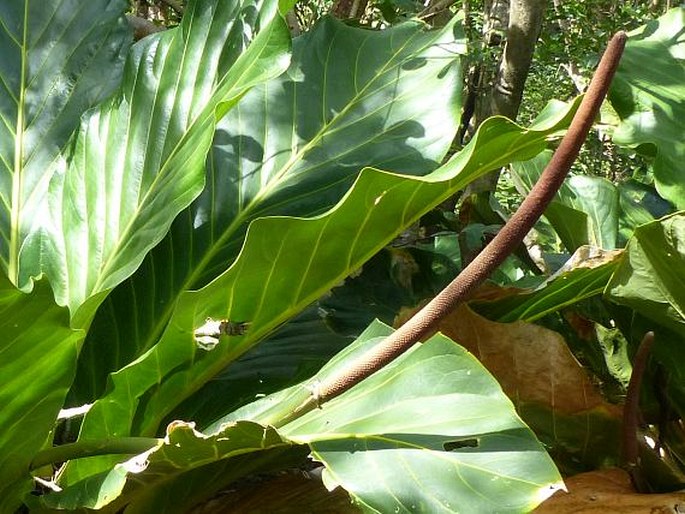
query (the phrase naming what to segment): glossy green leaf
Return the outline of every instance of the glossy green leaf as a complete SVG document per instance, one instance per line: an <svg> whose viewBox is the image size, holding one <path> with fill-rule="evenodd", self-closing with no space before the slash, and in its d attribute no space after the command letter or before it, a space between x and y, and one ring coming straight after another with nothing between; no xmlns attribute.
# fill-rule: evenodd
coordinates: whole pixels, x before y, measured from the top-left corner
<svg viewBox="0 0 685 514"><path fill-rule="evenodd" d="M685 214L677 213L659 220L649 223L638 228L629 243L625 255L607 287L607 293L611 300L630 307L644 316L678 334L685 336Z"/></svg>
<svg viewBox="0 0 685 514"><path fill-rule="evenodd" d="M127 6L125 0L94 0L66 5L62 2L40 2L25 0L14 0L0 5L0 46L2 53L0 68L0 238L0 267L13 283L18 283L20 250L35 224L41 220L42 205L46 200L53 162L66 147L72 134L78 127L82 113L110 95L120 80L124 57L131 39L123 13Z"/></svg>
<svg viewBox="0 0 685 514"><path fill-rule="evenodd" d="M340 396L281 428L281 432L291 440L311 445L313 458L325 464L324 480L329 488L342 485L366 512L461 512L466 507L473 512L528 512L563 485L553 463L533 434L516 415L514 408L497 383L471 354L442 335L437 335L422 344L418 344L387 366ZM334 358L311 380L247 406L229 416L224 420L251 419L267 424L286 416L318 382L347 366L393 330L377 322L371 325L357 341Z"/></svg>
<svg viewBox="0 0 685 514"><path fill-rule="evenodd" d="M649 144L656 147L656 156L653 167L655 183L658 193L680 209L685 208L685 146L682 135L685 130L685 66L682 48L685 35L685 8L676 7L657 19L631 32L611 89L609 98L622 121L613 134L613 142L632 147Z"/></svg>
<svg viewBox="0 0 685 514"><path fill-rule="evenodd" d="M49 442L49 434L53 427L73 378L78 349L85 334L81 331L70 330L68 311L56 305L50 287L43 281L35 284L32 294L28 295L16 289L4 275L0 273L0 428L0 512L14 512L21 503L22 497L31 490L32 484L28 469L35 453Z"/></svg>
<svg viewBox="0 0 685 514"><path fill-rule="evenodd" d="M79 401L89 401L104 390L106 373L123 367L157 342L181 293L204 286L229 267L239 253L249 221L263 215L313 216L331 208L345 194L364 166L387 166L412 174L423 174L436 168L448 150L459 124L461 80L460 55L465 45L458 16L441 31L427 31L423 24L411 22L381 32L350 27L330 18L324 18L311 31L294 41L292 66L283 76L251 91L219 125L207 171L207 187L201 196L177 218L168 237L151 254L135 277L113 293L96 319L87 343L76 387L84 391Z"/></svg>
<svg viewBox="0 0 685 514"><path fill-rule="evenodd" d="M619 218L619 196L616 186L606 179L582 175L570 175L564 182L551 205L545 210L545 216L557 232L567 249L572 252L584 245L592 245L608 250L616 248ZM547 151L526 162L514 163L512 167L526 194L536 182L552 155L552 151Z"/></svg>
<svg viewBox="0 0 685 514"><path fill-rule="evenodd" d="M196 393L176 408L167 418L169 422L175 419L191 419L201 427L208 425L228 412L256 399L284 388L308 378L317 371L333 356L352 341L353 337L340 335L332 329L324 307L318 302L303 311L300 315L281 327L272 335L231 364Z"/></svg>
<svg viewBox="0 0 685 514"><path fill-rule="evenodd" d="M366 168L353 187L337 206L324 215L308 219L281 217L259 218L250 225L245 243L237 260L228 270L202 289L185 293L179 299L171 319L159 343L133 363L112 375L112 389L86 414L80 437L94 438L128 434L149 435L157 433L162 420L187 395L191 394L284 321L292 317L376 253L407 225L475 178L517 157L528 158L543 148L547 136L567 124L575 103L564 113L542 125L525 130L502 118L494 118L483 124L469 146L445 165L423 178L398 175ZM208 317L218 323L222 319L249 322L246 333L216 337L216 343L209 351L201 348L195 338L196 332L204 326ZM66 481L99 472L111 464L104 459L100 462L77 463L78 471Z"/></svg>
<svg viewBox="0 0 685 514"><path fill-rule="evenodd" d="M108 507L104 512L119 512L125 505L127 514L158 512L162 505L167 505L163 512L187 512L184 507L189 507L184 494L178 495L169 489L170 484L176 482L180 485L196 470L203 471L205 482L209 478L202 466L252 453L252 460L266 464L274 455L261 456L261 452L279 448L288 449L293 445L280 436L275 429L247 421L239 421L208 437L195 430L193 423L175 422L168 427L165 439L156 447L115 466L110 470L55 494L47 495L43 502L48 508L73 509L79 508L100 509ZM170 495L177 497L177 504L170 503L164 498ZM194 491L183 488L183 492L192 496ZM244 466L240 472L248 472L252 466Z"/></svg>
<svg viewBox="0 0 685 514"><path fill-rule="evenodd" d="M490 302L475 302L475 308L490 318L501 322L526 321L533 321L590 297L601 294L607 285L620 260L621 252L607 252L588 246L579 248L564 266L533 291L522 291L518 294L508 295L501 299Z"/></svg>
<svg viewBox="0 0 685 514"><path fill-rule="evenodd" d="M617 185L619 193L619 199L621 214L619 218L619 224L621 236L623 237L622 246L626 246L625 245L637 227L655 220L673 212L673 208L670 203L662 199L655 190L653 186L647 185L634 180L628 180Z"/></svg>
<svg viewBox="0 0 685 514"><path fill-rule="evenodd" d="M204 162L212 140L216 118L221 116L255 84L278 75L287 67L289 59L289 35L284 22L277 14L275 1L267 1L264 6L251 2L230 2L226 0L203 0L189 3L181 26L144 39L134 47L125 67L122 85L112 98L86 116L70 152L59 157L49 188L49 201L43 216L44 226L25 242L21 251L23 281L42 270L49 276L58 302L69 305L76 326L84 326L90 321L95 309L111 289L134 272L148 251L163 238L176 215L198 196L204 185ZM254 30L260 30L251 42L247 36ZM255 10L261 7L260 16L255 18Z"/></svg>

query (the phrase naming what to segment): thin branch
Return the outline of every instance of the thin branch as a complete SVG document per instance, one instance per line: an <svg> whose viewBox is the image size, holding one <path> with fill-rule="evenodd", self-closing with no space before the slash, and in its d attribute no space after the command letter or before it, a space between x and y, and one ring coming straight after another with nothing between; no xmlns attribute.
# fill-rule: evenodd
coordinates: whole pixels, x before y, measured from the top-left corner
<svg viewBox="0 0 685 514"><path fill-rule="evenodd" d="M291 37L296 37L302 34L302 30L300 24L294 9L290 9L285 15L285 19L290 31Z"/></svg>
<svg viewBox="0 0 685 514"><path fill-rule="evenodd" d="M447 10L456 3L456 0L437 0L434 2L430 2L428 6L417 15L418 19L425 19L436 15L442 12Z"/></svg>
<svg viewBox="0 0 685 514"><path fill-rule="evenodd" d="M439 294L400 328L350 366L314 387L306 400L289 415L277 422L276 427L287 423L346 391L386 365L437 328L440 321L473 293L521 242L542 214L562 184L592 125L607 92L625 45L627 37L624 32L619 32L611 40L583 100L557 150L538 181L517 210L485 249Z"/></svg>

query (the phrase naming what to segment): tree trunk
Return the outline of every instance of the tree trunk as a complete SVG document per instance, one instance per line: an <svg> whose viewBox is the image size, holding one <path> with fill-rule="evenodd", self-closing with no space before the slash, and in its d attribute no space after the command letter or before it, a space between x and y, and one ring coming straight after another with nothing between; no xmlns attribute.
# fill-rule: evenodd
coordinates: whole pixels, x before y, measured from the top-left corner
<svg viewBox="0 0 685 514"><path fill-rule="evenodd" d="M485 119L494 115L503 115L515 121L518 113L526 81L530 68L535 47L541 28L546 4L546 0L511 0L509 12L505 46L492 87L476 100L475 119L470 133L475 133L475 129ZM475 182L470 192L489 191L494 190L500 172L494 170L492 173ZM485 39L491 39L496 32L491 30ZM494 1L493 8L497 7L498 0ZM497 14L500 20L502 14Z"/></svg>
<svg viewBox="0 0 685 514"><path fill-rule="evenodd" d="M500 11L506 3L502 0L492 0L485 5L491 9L486 12L485 41L489 46L498 45L501 32L498 28L498 23L506 26L506 42L496 72L490 73L481 69L475 79L475 91L480 93L475 98L473 118L468 125L468 135L472 135L483 120L494 115L503 115L515 121L519 110L526 80L529 72L536 43L541 30L546 0L510 0L508 17ZM464 193L460 210L460 225L464 227L474 221L473 217L478 211L476 205L487 205L484 198L477 199L472 195L481 195L487 197L495 189L499 176L499 169L493 171L468 185ZM468 264L481 249L469 249L460 238L463 265ZM494 75L492 85L488 87L489 78Z"/></svg>
<svg viewBox="0 0 685 514"><path fill-rule="evenodd" d="M336 0L331 8L330 13L335 17L339 19L359 19L364 15L369 0Z"/></svg>
<svg viewBox="0 0 685 514"><path fill-rule="evenodd" d="M515 120L519 109L527 76L529 72L536 43L541 29L546 0L512 0L510 9L509 24L503 58L500 66L491 97L490 111L494 114L501 114Z"/></svg>

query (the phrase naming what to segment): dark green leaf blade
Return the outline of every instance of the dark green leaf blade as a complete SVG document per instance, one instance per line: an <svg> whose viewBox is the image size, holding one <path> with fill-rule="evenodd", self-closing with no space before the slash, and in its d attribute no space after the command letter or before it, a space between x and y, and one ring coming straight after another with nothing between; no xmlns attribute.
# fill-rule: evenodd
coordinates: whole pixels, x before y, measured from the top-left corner
<svg viewBox="0 0 685 514"><path fill-rule="evenodd" d="M22 293L13 286L4 275L0 274L0 427L0 512L14 512L19 505L23 496L32 488L28 469L34 454L46 444L73 378L78 350L85 334L81 331L69 329L68 310L55 305L51 288L44 281L36 283L31 294Z"/></svg>

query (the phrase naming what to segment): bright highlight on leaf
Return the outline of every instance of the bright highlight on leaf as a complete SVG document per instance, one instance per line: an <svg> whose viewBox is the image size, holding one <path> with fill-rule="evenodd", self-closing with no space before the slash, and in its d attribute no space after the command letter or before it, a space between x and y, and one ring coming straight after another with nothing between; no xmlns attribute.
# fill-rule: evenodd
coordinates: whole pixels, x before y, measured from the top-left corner
<svg viewBox="0 0 685 514"><path fill-rule="evenodd" d="M281 74L289 63L289 37L283 20L275 14L275 2L266 0L262 18L256 21L242 3L219 0L204 0L191 3L180 28L155 34L134 46L125 68L121 87L112 98L84 118L73 147L61 155L65 170L51 177L45 221L51 221L30 237L23 250L22 281L28 280L28 276L44 272L50 277L58 303L69 305L76 326L87 325L107 293L136 270L149 250L163 238L176 215L196 198L204 186L204 165L214 132L216 120L225 114L252 86ZM251 42L235 30L249 23L261 23L261 29ZM235 54L233 59L226 61L226 52Z"/></svg>

